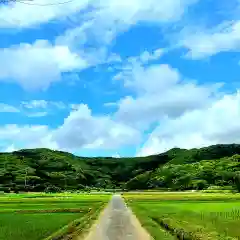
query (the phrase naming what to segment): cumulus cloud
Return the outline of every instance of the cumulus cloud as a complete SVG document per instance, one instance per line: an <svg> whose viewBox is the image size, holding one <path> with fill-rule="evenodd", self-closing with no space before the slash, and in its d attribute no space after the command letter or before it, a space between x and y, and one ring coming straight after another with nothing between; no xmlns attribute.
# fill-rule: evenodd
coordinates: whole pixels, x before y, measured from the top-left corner
<svg viewBox="0 0 240 240"><path fill-rule="evenodd" d="M123 145L133 145L138 143L141 139L140 132L128 126L118 122L114 121L108 116L93 116L91 111L87 105L80 104L77 109L73 110L70 114L64 121L63 125L55 131L53 138L58 143L59 147L63 148L74 149L78 149L82 147L86 148L107 149L115 149Z"/></svg>
<svg viewBox="0 0 240 240"><path fill-rule="evenodd" d="M84 149L118 149L125 146L135 146L140 144L141 140L141 132L135 126L121 122L110 116L94 116L88 106L81 104L71 112L62 125L55 129L51 129L47 126L42 125L38 126L29 126L7 125L0 127L0 143L6 143L2 148L6 149L10 146L12 149L42 147L48 147L54 149L60 149L70 151L74 151ZM204 107L194 109L184 112L180 116L171 117L167 115L158 118L158 125L153 131L144 145L138 152L138 156L142 156L160 153L175 147L188 148L207 146L212 144L240 142L240 91L235 94L224 95L220 98L214 100ZM143 115L138 117L144 117Z"/></svg>
<svg viewBox="0 0 240 240"><path fill-rule="evenodd" d="M57 146L50 139L51 131L48 126L40 125L27 125L19 126L15 124L8 124L10 125L5 125L0 127L0 142L8 144L7 146L12 145L16 148L27 147L27 148L42 147L46 146L44 147L56 148Z"/></svg>
<svg viewBox="0 0 240 240"><path fill-rule="evenodd" d="M138 145L141 141L141 132L120 122L115 121L111 116L94 116L88 106L83 104L79 104L70 112L69 116L65 119L63 124L54 129L50 129L47 125L24 125L22 126L14 124L8 125L4 125L0 127L0 144L4 143L2 149L6 149L10 146L14 146L14 148L34 148L45 147L53 149L59 149L69 151L75 151L85 149L105 149L103 150L117 149L120 147Z"/></svg>
<svg viewBox="0 0 240 240"><path fill-rule="evenodd" d="M161 153L174 147L187 148L185 149L196 148L216 144L221 144L240 143L240 91L235 94L222 96L224 97L215 101L207 107L202 109L198 109L187 113L174 119L166 118L159 122L159 126L154 130L143 147L138 153L139 156L143 156L151 154Z"/></svg>
<svg viewBox="0 0 240 240"><path fill-rule="evenodd" d="M3 152L8 152L6 153L11 152L15 151L20 150L14 146L14 144L11 145L6 147L6 148L0 150Z"/></svg>
<svg viewBox="0 0 240 240"><path fill-rule="evenodd" d="M22 43L22 44L3 49L0 49L0 62L1 68L0 77L0 81L14 83L18 84L26 90L46 90L50 85L62 80L62 73L72 73L76 71L80 71L89 67L97 65L106 62L122 61L116 54L108 54L107 49L103 47L76 50L71 50L71 45L56 44L54 45L46 40L37 40L32 44ZM77 75L70 74L70 77L65 77L64 79L69 82L73 82L79 79Z"/></svg>
<svg viewBox="0 0 240 240"><path fill-rule="evenodd" d="M135 97L129 96L122 99L118 102L118 110L115 116L117 119L125 123L147 129L151 123L153 123L165 116L173 117L177 117L188 111L190 111L207 106L214 98L213 97L219 87L218 85L208 86L200 85L190 81L186 81L177 70L166 64L156 64L145 67L139 64L135 64L118 74L119 79L123 80L125 87L131 88L135 93Z"/></svg>
<svg viewBox="0 0 240 240"><path fill-rule="evenodd" d="M48 41L44 40L38 40L33 44L21 44L17 46L13 46L10 48L0 49L0 62L1 68L0 77L0 81L11 82L20 84L23 88L28 89L46 89L51 83L56 82L61 80L61 73L74 70L75 69L82 69L87 67L88 65L84 58L75 53L71 52L67 46L57 46L51 45Z"/></svg>
<svg viewBox="0 0 240 240"><path fill-rule="evenodd" d="M33 126L35 127L27 126L27 125L20 128L19 127L18 125L14 125L10 124L12 125L5 125L5 126L0 128L0 134L1 138L7 140L16 139L16 141L24 141L26 140L30 142L36 140L36 136L39 139L46 135L46 134L48 131L48 127L46 126Z"/></svg>

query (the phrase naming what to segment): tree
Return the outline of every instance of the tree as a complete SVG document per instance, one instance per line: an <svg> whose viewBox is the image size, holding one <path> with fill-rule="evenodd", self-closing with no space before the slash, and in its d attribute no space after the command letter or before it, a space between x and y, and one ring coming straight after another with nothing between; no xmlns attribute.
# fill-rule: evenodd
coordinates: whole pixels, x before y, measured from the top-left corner
<svg viewBox="0 0 240 240"><path fill-rule="evenodd" d="M234 178L236 189L237 187L238 192L240 192L240 173L237 173Z"/></svg>
<svg viewBox="0 0 240 240"><path fill-rule="evenodd" d="M208 184L206 180L193 180L192 183L193 188L198 190L202 190L207 188L208 186Z"/></svg>
<svg viewBox="0 0 240 240"><path fill-rule="evenodd" d="M5 189L27 191L44 191L48 186L53 186L61 190L75 190L85 188L87 185L89 189L106 189L123 188L127 187L131 189L168 188L180 190L189 189L202 189L206 188L210 185L217 185L221 187L229 187L233 186L239 189L240 159L240 149L240 145L216 145L205 148L188 150L175 148L164 153L146 157L113 159L115 158L90 158L78 157L66 152L54 151L47 149L38 149L22 150L11 153L0 153L0 181L1 189Z"/></svg>

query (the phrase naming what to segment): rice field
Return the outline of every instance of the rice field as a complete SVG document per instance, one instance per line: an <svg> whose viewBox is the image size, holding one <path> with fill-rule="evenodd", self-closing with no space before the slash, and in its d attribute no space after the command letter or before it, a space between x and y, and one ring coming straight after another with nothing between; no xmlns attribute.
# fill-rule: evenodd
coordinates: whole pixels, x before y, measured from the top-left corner
<svg viewBox="0 0 240 240"><path fill-rule="evenodd" d="M205 240L218 239L224 240L225 239L231 240L236 239L240 239L240 194L215 194L201 193L163 193L153 194L149 193L145 194L122 194L128 204L139 219L142 224L156 240L164 239L186 239L190 240L201 239Z"/></svg>
<svg viewBox="0 0 240 240"><path fill-rule="evenodd" d="M171 240L175 239L200 240L213 240L218 239L225 240L231 240L240 239L240 194L220 193L204 193L196 192L192 193L182 192L174 192L150 193L136 192L134 193L124 193L123 196L128 204L139 219L142 224L155 240ZM111 194L82 194L66 193L54 194L32 193L30 194L14 194L0 195L0 239L9 240L47 240L74 239L86 232L110 199Z"/></svg>
<svg viewBox="0 0 240 240"><path fill-rule="evenodd" d="M91 225L92 221L96 219L98 215L108 201L109 201L110 195L102 194L28 194L9 194L0 196L0 239L9 240L41 240L60 239L67 236L72 237L83 234Z"/></svg>

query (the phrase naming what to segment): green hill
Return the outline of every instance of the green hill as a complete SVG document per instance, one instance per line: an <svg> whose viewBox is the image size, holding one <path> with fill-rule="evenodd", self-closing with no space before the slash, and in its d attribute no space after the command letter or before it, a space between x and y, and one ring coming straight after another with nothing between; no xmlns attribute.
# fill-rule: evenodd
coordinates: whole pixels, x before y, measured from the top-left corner
<svg viewBox="0 0 240 240"><path fill-rule="evenodd" d="M47 149L27 149L9 153L0 153L0 190L5 191L46 191L77 190L89 188L108 189L118 188L131 189L170 188L175 190L194 189L202 189L213 185L237 188L240 174L239 162L240 156L240 145L235 144L229 145L216 145L199 149L194 149L188 150L175 148L161 154L146 157L132 158L93 158L79 157L69 153Z"/></svg>

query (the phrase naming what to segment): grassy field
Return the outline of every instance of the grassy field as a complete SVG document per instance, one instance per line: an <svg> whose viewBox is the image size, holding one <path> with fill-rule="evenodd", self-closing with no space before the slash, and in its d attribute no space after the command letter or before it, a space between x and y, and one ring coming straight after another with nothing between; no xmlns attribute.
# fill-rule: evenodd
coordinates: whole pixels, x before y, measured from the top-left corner
<svg viewBox="0 0 240 240"><path fill-rule="evenodd" d="M81 235L90 226L92 221L96 219L98 215L108 201L111 195L101 194L23 194L15 195L17 194L0 195L0 239L9 240L16 240L14 239L23 240L44 240L58 239L64 236L68 236Z"/></svg>
<svg viewBox="0 0 240 240"><path fill-rule="evenodd" d="M161 239L185 239L191 240L194 239L219 239L223 240L240 239L240 194L221 194L199 193L155 193L135 194L125 194L123 195L127 203L132 209L143 225L156 240Z"/></svg>

